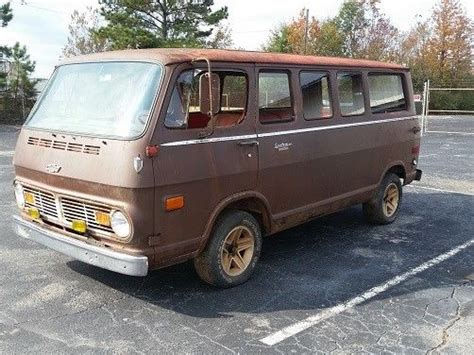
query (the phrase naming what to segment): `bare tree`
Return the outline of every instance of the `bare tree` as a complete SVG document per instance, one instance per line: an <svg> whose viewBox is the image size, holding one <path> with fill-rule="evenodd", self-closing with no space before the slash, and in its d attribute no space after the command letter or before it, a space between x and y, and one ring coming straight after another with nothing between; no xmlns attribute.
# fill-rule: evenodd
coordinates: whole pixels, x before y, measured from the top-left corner
<svg viewBox="0 0 474 355"><path fill-rule="evenodd" d="M100 26L101 18L98 9L93 9L92 7L88 7L86 11L81 13L79 11L75 10L71 16L71 21L68 27L69 31L68 41L66 45L63 49L63 55L66 57L70 57L78 55L100 52L108 50L110 46L107 40L98 36L95 32Z"/></svg>

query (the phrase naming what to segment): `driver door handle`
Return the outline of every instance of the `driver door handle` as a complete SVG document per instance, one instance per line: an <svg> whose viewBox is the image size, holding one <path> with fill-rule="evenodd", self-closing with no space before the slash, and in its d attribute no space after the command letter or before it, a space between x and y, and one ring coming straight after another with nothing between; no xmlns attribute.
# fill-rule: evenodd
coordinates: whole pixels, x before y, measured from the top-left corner
<svg viewBox="0 0 474 355"><path fill-rule="evenodd" d="M414 134L416 134L421 131L421 128L417 126L414 126L412 130Z"/></svg>
<svg viewBox="0 0 474 355"><path fill-rule="evenodd" d="M260 143L256 140L250 140L248 141L242 141L238 142L238 145L243 146L247 146L254 145L258 146L259 144Z"/></svg>

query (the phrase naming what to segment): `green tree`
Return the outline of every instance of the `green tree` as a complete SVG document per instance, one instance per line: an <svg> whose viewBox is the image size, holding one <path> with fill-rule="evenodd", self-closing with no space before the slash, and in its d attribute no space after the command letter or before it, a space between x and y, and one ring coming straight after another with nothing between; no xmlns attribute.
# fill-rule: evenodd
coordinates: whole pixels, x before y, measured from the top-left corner
<svg viewBox="0 0 474 355"><path fill-rule="evenodd" d="M334 20L339 32L342 37L343 51L346 56L356 58L364 58L378 60L392 60L396 52L397 39L399 35L397 28L392 25L387 17L380 11L378 7L380 0L347 0L343 4Z"/></svg>
<svg viewBox="0 0 474 355"><path fill-rule="evenodd" d="M1 27L6 27L13 17L13 13L10 4L10 2L8 2L0 6L0 19Z"/></svg>
<svg viewBox="0 0 474 355"><path fill-rule="evenodd" d="M104 38L100 38L95 31L99 29L100 25L100 14L98 9L94 9L91 7L87 7L86 11L81 13L76 10L72 13L70 23L68 27L69 33L67 43L63 49L63 55L66 57L70 57L78 55L100 52L106 51L109 47L108 41Z"/></svg>
<svg viewBox="0 0 474 355"><path fill-rule="evenodd" d="M344 56L343 41L343 36L333 19L329 19L321 23L321 28L319 37L316 43L316 47L315 51L318 55L329 56Z"/></svg>
<svg viewBox="0 0 474 355"><path fill-rule="evenodd" d="M6 48L6 53L5 61L9 70L4 72L0 79L0 84L2 92L1 99L3 103L3 110L0 111L0 121L7 118L7 121L15 120L24 120L36 97L35 87L37 80L31 78L35 68L35 62L30 59L25 46L21 46L18 42L13 47Z"/></svg>
<svg viewBox="0 0 474 355"><path fill-rule="evenodd" d="M10 48L6 46L0 46L0 94L7 91L8 89L8 82L7 77L9 70L10 64L9 66L9 61L7 60L10 54Z"/></svg>
<svg viewBox="0 0 474 355"><path fill-rule="evenodd" d="M289 28L288 24L280 24L276 29L272 30L270 36L267 41L262 47L263 50L267 52L295 53L294 52L291 45L289 41Z"/></svg>
<svg viewBox="0 0 474 355"><path fill-rule="evenodd" d="M366 18L363 3L357 0L350 0L343 3L337 15L334 20L338 29L343 36L343 50L345 54L350 57L357 56L361 46L361 36L365 30L370 24Z"/></svg>
<svg viewBox="0 0 474 355"><path fill-rule="evenodd" d="M9 62L6 60L10 53L10 48L7 46L2 46L0 43L0 93L4 92L8 89L7 84L8 84L7 79L7 73L9 69ZM6 27L13 17L12 8L11 10L10 2L0 5L0 27Z"/></svg>
<svg viewBox="0 0 474 355"><path fill-rule="evenodd" d="M35 69L35 62L31 60L26 48L26 46L21 46L18 42L11 48L9 58L11 68L9 74L8 79L11 96L15 100L30 100L34 98L36 93L34 87L37 81L37 80L30 78Z"/></svg>
<svg viewBox="0 0 474 355"><path fill-rule="evenodd" d="M399 35L398 31L378 8L379 0L346 0L335 17L320 22L312 16L306 25L305 8L300 12L298 17L274 30L263 49L269 51L330 56L342 56L380 60L392 60L396 54L397 42ZM307 31L307 46L305 52L304 45L305 31Z"/></svg>
<svg viewBox="0 0 474 355"><path fill-rule="evenodd" d="M101 27L97 32L101 37L110 41L112 48L116 49L131 48L145 48L178 46L199 47L205 45L207 40L221 20L226 19L229 13L226 6L213 11L214 0L100 0L101 5L101 12L107 22L105 26Z"/></svg>

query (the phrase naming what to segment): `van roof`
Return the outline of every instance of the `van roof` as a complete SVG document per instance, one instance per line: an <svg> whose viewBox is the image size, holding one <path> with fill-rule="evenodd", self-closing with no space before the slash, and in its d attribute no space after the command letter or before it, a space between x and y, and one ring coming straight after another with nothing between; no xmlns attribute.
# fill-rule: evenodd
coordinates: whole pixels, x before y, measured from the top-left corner
<svg viewBox="0 0 474 355"><path fill-rule="evenodd" d="M217 49L179 48L157 48L153 49L141 49L112 51L79 56L63 60L62 64L92 61L111 60L146 60L157 61L165 65L186 62L198 57L205 57L211 61L220 62L256 63L269 64L300 65L326 66L349 67L362 67L392 69L408 69L402 65L370 60L302 55L235 50Z"/></svg>

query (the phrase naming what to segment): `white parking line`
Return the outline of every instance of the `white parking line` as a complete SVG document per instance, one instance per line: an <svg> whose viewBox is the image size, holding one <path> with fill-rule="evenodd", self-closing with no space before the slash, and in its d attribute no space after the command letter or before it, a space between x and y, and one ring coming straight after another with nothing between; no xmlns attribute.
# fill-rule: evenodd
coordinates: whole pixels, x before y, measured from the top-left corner
<svg viewBox="0 0 474 355"><path fill-rule="evenodd" d="M0 151L0 156L12 156L14 155L14 151Z"/></svg>
<svg viewBox="0 0 474 355"><path fill-rule="evenodd" d="M451 193L465 195L474 196L474 193L469 192L465 191L458 191L443 189L426 186L422 186L415 184L417 185L407 185L403 187L406 188L406 187L413 188L417 188L434 191L445 193Z"/></svg>
<svg viewBox="0 0 474 355"><path fill-rule="evenodd" d="M464 135L469 136L474 135L474 133L469 132L465 132L449 131L434 131L428 130L424 133L431 133L448 134L453 134Z"/></svg>
<svg viewBox="0 0 474 355"><path fill-rule="evenodd" d="M474 238L466 242L418 266L379 285L372 288L358 296L336 306L322 310L321 312L282 329L260 340L264 344L272 346L313 326L325 320L343 312L368 300L387 290L424 271L448 259L474 244Z"/></svg>

